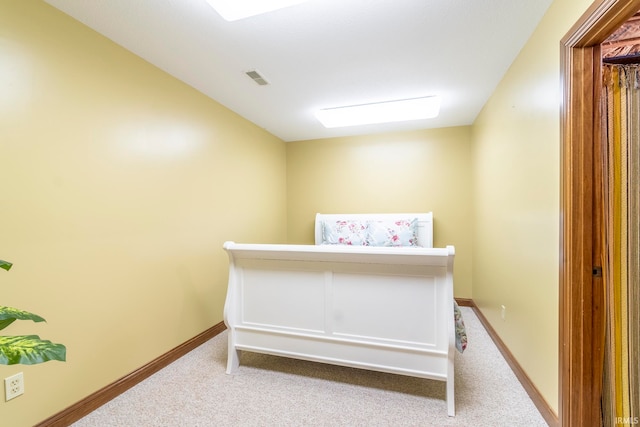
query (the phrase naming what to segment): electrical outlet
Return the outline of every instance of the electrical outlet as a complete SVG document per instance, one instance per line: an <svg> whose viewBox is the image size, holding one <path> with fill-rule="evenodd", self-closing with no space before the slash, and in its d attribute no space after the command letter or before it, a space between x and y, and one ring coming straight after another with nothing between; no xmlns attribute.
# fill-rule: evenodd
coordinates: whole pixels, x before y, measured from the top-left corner
<svg viewBox="0 0 640 427"><path fill-rule="evenodd" d="M8 401L23 394L24 392L24 379L23 374L24 373L20 372L12 376L5 378L5 400Z"/></svg>
<svg viewBox="0 0 640 427"><path fill-rule="evenodd" d="M502 320L505 320L506 316L506 307L505 305L501 305L501 316Z"/></svg>

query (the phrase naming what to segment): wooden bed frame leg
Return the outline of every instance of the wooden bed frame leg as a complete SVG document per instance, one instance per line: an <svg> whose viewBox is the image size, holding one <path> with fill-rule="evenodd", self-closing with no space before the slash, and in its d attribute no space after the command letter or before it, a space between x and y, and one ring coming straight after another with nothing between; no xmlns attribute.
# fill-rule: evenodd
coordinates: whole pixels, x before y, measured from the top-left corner
<svg viewBox="0 0 640 427"><path fill-rule="evenodd" d="M234 374L237 370L239 366L239 351L235 348L233 334L230 330L228 337L228 354L226 374Z"/></svg>

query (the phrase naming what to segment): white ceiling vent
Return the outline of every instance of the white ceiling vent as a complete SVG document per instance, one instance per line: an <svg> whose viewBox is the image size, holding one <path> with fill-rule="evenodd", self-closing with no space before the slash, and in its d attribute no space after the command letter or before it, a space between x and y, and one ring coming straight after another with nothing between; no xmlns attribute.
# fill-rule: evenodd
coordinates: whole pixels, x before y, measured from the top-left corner
<svg viewBox="0 0 640 427"><path fill-rule="evenodd" d="M252 79L259 85L267 85L270 83L256 70L250 70L252 71L247 71L246 74L248 76Z"/></svg>

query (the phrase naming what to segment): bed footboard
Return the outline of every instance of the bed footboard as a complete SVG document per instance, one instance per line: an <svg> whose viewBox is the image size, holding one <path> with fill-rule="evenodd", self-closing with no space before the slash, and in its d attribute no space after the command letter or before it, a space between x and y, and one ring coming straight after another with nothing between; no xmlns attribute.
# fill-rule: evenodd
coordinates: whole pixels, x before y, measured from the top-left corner
<svg viewBox="0 0 640 427"><path fill-rule="evenodd" d="M454 416L454 359L453 270L454 248L398 248L289 245L239 244L227 241L224 245L230 260L229 282L223 317L229 330L229 347L227 373L234 373L240 364L239 351L249 351L444 381L447 385L447 413Z"/></svg>

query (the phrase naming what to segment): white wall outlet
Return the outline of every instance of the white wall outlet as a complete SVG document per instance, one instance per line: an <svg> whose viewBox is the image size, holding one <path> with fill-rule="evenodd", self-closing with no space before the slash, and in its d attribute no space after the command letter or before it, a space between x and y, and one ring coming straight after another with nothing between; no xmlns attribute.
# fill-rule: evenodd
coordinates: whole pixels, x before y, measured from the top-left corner
<svg viewBox="0 0 640 427"><path fill-rule="evenodd" d="M4 379L5 383L5 400L8 401L23 394L24 392L24 379L23 374L24 373L20 372Z"/></svg>
<svg viewBox="0 0 640 427"><path fill-rule="evenodd" d="M506 316L506 307L505 305L501 305L501 316L502 320L505 320Z"/></svg>

